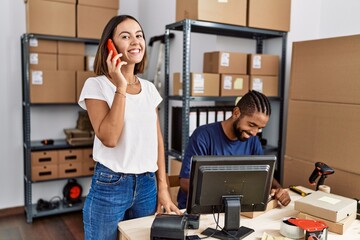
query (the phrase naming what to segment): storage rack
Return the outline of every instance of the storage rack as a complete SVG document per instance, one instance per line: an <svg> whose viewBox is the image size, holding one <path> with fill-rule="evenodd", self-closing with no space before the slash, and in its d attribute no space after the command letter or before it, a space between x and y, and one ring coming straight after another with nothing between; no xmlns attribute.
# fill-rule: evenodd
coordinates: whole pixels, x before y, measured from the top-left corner
<svg viewBox="0 0 360 240"><path fill-rule="evenodd" d="M34 104L30 103L30 86L29 47L29 42L31 38L50 40L55 40L79 42L83 42L87 44L98 44L100 40L94 39L87 39L71 37L55 36L28 33L21 36L22 71L22 104L23 126L23 148L24 170L24 200L26 219L27 223L32 223L33 218L81 210L83 204L77 204L70 207L63 205L61 201L59 207L53 210L41 211L36 211L36 204L32 204L32 184L36 183L32 181L31 172L31 151L42 151L62 149L66 149L92 147L90 146L71 146L64 140L55 140L53 145L44 145L39 141L31 141L31 130L30 117L31 107L55 106L76 105L76 103L44 104ZM45 180L48 181L54 181L68 178L56 178L58 179Z"/></svg>
<svg viewBox="0 0 360 240"><path fill-rule="evenodd" d="M267 39L272 39L277 38L281 39L281 49L279 79L279 97L269 97L270 101L280 101L279 133L279 138L278 147L274 148L270 146L265 146L265 151L276 152L277 158L277 164L275 173L275 177L282 183L283 175L284 140L285 138L283 126L284 120L284 96L286 52L287 32L252 28L240 26L219 23L193 20L189 19L186 19L172 24L166 25L165 36L165 78L164 87L165 91L164 112L164 137L165 153L167 161L170 155L178 159L182 159L189 139L189 117L190 101L197 101L234 102L237 97L196 97L190 96L190 60L191 34L192 32L249 39L256 41L256 53L259 54L263 53L263 41ZM183 96L173 96L169 95L170 67L170 46L169 35L171 31L182 31L183 35L182 79ZM169 148L169 101L182 101L182 151L179 153Z"/></svg>

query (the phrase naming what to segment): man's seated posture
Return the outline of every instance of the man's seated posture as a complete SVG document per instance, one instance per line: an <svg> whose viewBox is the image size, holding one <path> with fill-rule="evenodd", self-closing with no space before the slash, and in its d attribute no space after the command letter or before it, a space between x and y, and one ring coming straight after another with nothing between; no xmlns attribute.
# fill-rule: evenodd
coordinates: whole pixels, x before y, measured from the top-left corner
<svg viewBox="0 0 360 240"><path fill-rule="evenodd" d="M223 121L200 126L194 131L190 138L182 163L180 174L180 189L178 195L178 206L180 210L186 208L186 201L189 188L190 169L192 156L197 155L263 155L263 150L259 138L256 136L259 131L267 125L271 112L271 108L269 100L264 94L251 90L241 98L234 108L231 117ZM282 188L280 184L274 178L271 191L272 196L285 206L289 204L291 200L288 191Z"/></svg>

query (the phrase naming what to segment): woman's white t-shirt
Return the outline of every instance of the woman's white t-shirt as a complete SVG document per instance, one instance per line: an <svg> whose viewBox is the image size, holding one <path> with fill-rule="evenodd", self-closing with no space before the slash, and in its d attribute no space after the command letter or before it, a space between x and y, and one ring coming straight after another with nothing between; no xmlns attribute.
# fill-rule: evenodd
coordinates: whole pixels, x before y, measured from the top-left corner
<svg viewBox="0 0 360 240"><path fill-rule="evenodd" d="M93 157L95 161L99 162L115 172L130 173L137 174L147 172L155 172L158 168L157 164L158 156L157 119L156 109L162 100L162 98L153 84L145 79L138 78L141 85L141 92L138 94L126 94L126 99L124 119L124 126L118 144L113 148L106 147L95 135L93 150ZM87 79L84 85L78 102L81 107L86 110L85 99L96 99L105 101L111 109L115 93L116 87L106 76L99 76L93 77Z"/></svg>

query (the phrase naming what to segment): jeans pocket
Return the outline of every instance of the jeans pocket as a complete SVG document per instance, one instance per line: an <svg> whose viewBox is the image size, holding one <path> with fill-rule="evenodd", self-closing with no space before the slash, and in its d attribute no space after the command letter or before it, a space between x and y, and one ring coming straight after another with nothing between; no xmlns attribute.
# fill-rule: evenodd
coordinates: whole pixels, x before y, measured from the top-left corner
<svg viewBox="0 0 360 240"><path fill-rule="evenodd" d="M126 177L126 175L121 173L116 173L100 172L97 176L96 182L97 184L106 185L115 185L120 184L122 180Z"/></svg>
<svg viewBox="0 0 360 240"><path fill-rule="evenodd" d="M147 172L146 175L149 179L154 180L156 178L156 174L152 172Z"/></svg>

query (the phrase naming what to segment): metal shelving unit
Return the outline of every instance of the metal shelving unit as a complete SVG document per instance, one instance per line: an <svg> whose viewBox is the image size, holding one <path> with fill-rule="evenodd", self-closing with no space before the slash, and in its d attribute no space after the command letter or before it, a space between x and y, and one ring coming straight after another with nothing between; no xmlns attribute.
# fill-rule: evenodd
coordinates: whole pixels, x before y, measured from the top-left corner
<svg viewBox="0 0 360 240"><path fill-rule="evenodd" d="M75 105L76 104L30 104L30 74L29 59L30 55L29 50L29 42L32 38L50 40L56 40L78 42L83 42L87 44L98 44L100 40L92 39L86 39L70 37L56 36L33 34L23 34L21 38L22 69L22 100L23 128L23 148L24 170L24 204L26 216L26 221L30 224L35 217L51 215L73 211L77 211L82 209L82 202L71 207L64 206L61 202L57 209L46 211L36 211L36 204L32 204L32 185L37 182L32 181L31 172L31 151L43 151L59 149L81 148L92 147L90 146L71 146L63 139L55 140L53 145L44 145L39 142L41 141L31 141L31 130L30 115L32 107L53 106ZM60 178L58 179L47 180L49 181L54 181L65 178ZM38 182L44 182L43 180Z"/></svg>
<svg viewBox="0 0 360 240"><path fill-rule="evenodd" d="M280 65L279 80L279 97L270 97L270 101L280 101L279 134L279 141L277 147L265 146L265 152L275 152L278 158L276 169L275 176L281 183L283 178L283 164L285 132L283 128L284 116L284 95L286 54L287 32L259 29L233 25L218 23L186 19L172 24L166 25L165 36L165 81L164 85L165 91L164 114L164 139L166 159L170 156L180 159L184 156L184 152L188 142L189 136L189 118L190 102L197 101L234 102L237 97L194 97L190 96L190 59L191 33L199 33L250 39L256 41L256 53L260 54L263 53L263 42L268 39L280 39L282 47L280 57L281 61ZM170 67L170 45L169 36L171 31L182 31L183 35L182 77L183 88L183 96L169 96ZM169 148L169 101L182 101L182 149L181 153L176 152Z"/></svg>

